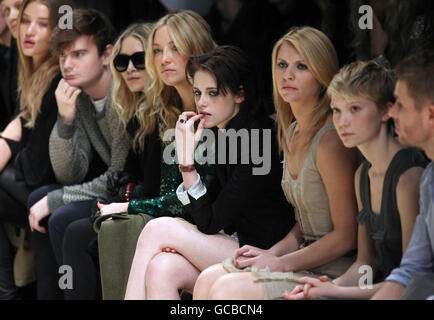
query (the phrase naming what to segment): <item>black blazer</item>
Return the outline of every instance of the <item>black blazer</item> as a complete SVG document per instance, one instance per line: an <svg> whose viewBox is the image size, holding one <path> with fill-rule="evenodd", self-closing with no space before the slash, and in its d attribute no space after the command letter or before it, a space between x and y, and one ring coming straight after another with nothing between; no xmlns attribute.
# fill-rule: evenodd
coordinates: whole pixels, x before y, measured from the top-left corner
<svg viewBox="0 0 434 320"><path fill-rule="evenodd" d="M200 231L207 234L215 234L224 229L227 234L237 232L240 245L248 244L267 249L286 236L296 221L292 206L288 203L281 188L282 166L278 151L274 121L267 117L252 118L247 112L242 112L249 107L243 106L239 114L228 123L226 129L258 129L263 133L263 129L272 129L271 148L271 171L265 175L253 175L252 170L255 166L250 159L249 164L241 164L241 144L238 142L237 164L228 164L229 152L226 153L226 164L216 164L217 182L208 191L205 195L196 200L189 195L190 203L187 207L187 211ZM263 153L264 147L261 143L255 147L260 149L259 156ZM216 138L216 163L218 158L219 150ZM249 148L249 160L252 153L251 148Z"/></svg>

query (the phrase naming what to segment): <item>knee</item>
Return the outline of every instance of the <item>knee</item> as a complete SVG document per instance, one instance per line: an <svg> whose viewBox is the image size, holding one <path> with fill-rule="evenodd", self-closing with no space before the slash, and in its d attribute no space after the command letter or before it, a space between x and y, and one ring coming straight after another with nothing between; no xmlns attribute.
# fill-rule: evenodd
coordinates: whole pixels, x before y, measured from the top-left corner
<svg viewBox="0 0 434 320"><path fill-rule="evenodd" d="M220 277L226 273L221 264L217 264L210 267L201 272L194 286L193 299L198 300L205 300L209 299L209 292L215 281Z"/></svg>
<svg viewBox="0 0 434 320"><path fill-rule="evenodd" d="M176 269L171 258L171 254L165 253L160 253L153 258L149 263L146 270L146 283L151 285L158 283L164 279L171 280L173 271Z"/></svg>
<svg viewBox="0 0 434 320"><path fill-rule="evenodd" d="M209 287L222 272L222 268L221 264L217 264L210 267L209 267L201 272L196 282L195 287L195 291L197 286L198 289L200 289L203 287Z"/></svg>
<svg viewBox="0 0 434 320"><path fill-rule="evenodd" d="M92 227L87 219L82 219L73 222L68 225L65 230L63 244L64 248L69 250L72 248L79 247L84 245L86 250L88 243L87 239L83 238L84 231Z"/></svg>
<svg viewBox="0 0 434 320"><path fill-rule="evenodd" d="M28 211L30 211L30 208L40 200L46 196L50 189L50 186L43 186L31 192L28 198L27 205Z"/></svg>
<svg viewBox="0 0 434 320"><path fill-rule="evenodd" d="M173 218L167 217L161 217L159 218L153 219L148 222L147 223L139 236L137 246L141 247L145 246L149 244L150 239L154 240L159 238L163 235L169 233L173 222Z"/></svg>
<svg viewBox="0 0 434 320"><path fill-rule="evenodd" d="M30 212L30 208L44 196L46 195L41 195L40 189L35 190L32 192L30 194L28 198L27 207L28 212Z"/></svg>
<svg viewBox="0 0 434 320"><path fill-rule="evenodd" d="M28 198L27 203L28 210L29 212L30 208L40 200L46 196L49 192L60 188L60 186L56 185L48 185L41 187L31 192Z"/></svg>
<svg viewBox="0 0 434 320"><path fill-rule="evenodd" d="M64 226L63 218L61 213L62 209L62 207L60 207L60 208L53 212L48 216L47 227L48 225L48 231L50 235L52 235L57 232L55 231L60 231L60 229L63 235L65 231L67 226L65 224Z"/></svg>
<svg viewBox="0 0 434 320"><path fill-rule="evenodd" d="M209 293L209 300L228 300L236 298L234 295L237 293L240 288L239 281L236 280L233 274L228 274L220 277L214 282L210 288Z"/></svg>

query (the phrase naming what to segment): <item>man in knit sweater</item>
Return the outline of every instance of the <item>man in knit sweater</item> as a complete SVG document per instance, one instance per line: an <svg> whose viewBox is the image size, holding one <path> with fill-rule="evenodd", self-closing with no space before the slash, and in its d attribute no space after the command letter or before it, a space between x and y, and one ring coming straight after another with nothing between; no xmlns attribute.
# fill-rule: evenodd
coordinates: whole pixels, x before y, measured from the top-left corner
<svg viewBox="0 0 434 320"><path fill-rule="evenodd" d="M63 77L55 91L59 115L50 137L50 159L59 185L45 186L33 192L29 198L29 221L35 243L37 275L38 298L45 299L61 298L62 294L58 289L58 269L62 262L63 237L67 227L76 220L90 216L92 205L95 199L109 199L106 188L107 174L112 171L122 171L129 148L124 129L111 103L110 95L111 75L109 66L114 36L114 31L109 20L96 10L75 10L73 16L73 29L54 29L52 37L52 47L59 52L59 59Z"/></svg>

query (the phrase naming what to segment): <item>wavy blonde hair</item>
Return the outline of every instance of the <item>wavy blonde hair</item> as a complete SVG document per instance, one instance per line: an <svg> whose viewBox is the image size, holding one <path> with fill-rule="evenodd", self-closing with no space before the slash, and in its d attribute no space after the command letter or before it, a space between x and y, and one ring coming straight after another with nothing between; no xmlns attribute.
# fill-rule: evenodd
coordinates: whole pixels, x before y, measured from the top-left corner
<svg viewBox="0 0 434 320"><path fill-rule="evenodd" d="M277 114L279 149L288 152L287 130L293 119L293 115L290 103L285 102L278 92L278 85L276 81L276 74L275 70L277 63L277 55L283 43L286 42L292 45L302 57L313 76L319 83L323 87L318 98L318 103L311 112L311 126L307 133L309 144L316 133L323 125L328 117L331 113L330 104L330 98L325 94L327 87L338 70L338 60L336 52L330 40L323 32L311 27L294 27L279 40L275 43L272 54L272 63L273 93L274 102Z"/></svg>
<svg viewBox="0 0 434 320"><path fill-rule="evenodd" d="M125 127L135 115L139 123L139 127L132 141L133 149L138 150L144 150L144 145L145 137L148 133L148 129L146 121L146 115L150 108L147 102L145 92L148 83L145 83L145 88L143 92L131 92L121 75L114 67L114 58L120 53L122 46L122 42L128 37L133 37L140 41L144 50L146 49L149 36L152 30L153 24L149 23L137 23L128 27L118 38L113 47L110 66L113 77L112 84L113 82L112 99L113 105Z"/></svg>
<svg viewBox="0 0 434 320"><path fill-rule="evenodd" d="M160 27L166 26L170 37L174 43L180 54L188 58L193 55L199 55L212 50L217 46L211 35L211 30L208 24L201 16L194 12L189 10L186 10L174 13L170 13L158 20L149 38L148 45L146 52L146 66L150 80L150 85L147 92L147 101L154 107L146 119L149 128L155 129L156 115L159 114L166 128L174 128L178 117L181 112L175 101L180 98L174 87L168 86L160 79L154 64L154 55L152 47L155 34ZM160 135L163 136L162 128L160 128Z"/></svg>
<svg viewBox="0 0 434 320"><path fill-rule="evenodd" d="M60 71L58 59L57 55L54 55L50 49L43 62L39 67L35 68L32 58L24 55L21 46L21 37L18 29L17 36L17 43L19 55L18 78L18 94L20 101L20 108L23 116L28 122L25 127L34 128L38 116L40 112L43 97L47 91L53 79ZM33 2L37 2L46 6L49 10L49 27L50 33L55 28L60 17L59 11L59 7L65 4L71 4L71 1L61 0L25 0L20 9L18 20L18 27L20 28L24 11L29 4Z"/></svg>

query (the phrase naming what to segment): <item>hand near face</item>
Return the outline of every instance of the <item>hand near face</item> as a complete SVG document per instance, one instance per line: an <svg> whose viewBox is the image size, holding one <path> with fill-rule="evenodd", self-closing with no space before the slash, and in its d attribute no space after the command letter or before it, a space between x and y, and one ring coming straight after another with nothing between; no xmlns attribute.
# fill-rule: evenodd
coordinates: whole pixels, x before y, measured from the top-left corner
<svg viewBox="0 0 434 320"><path fill-rule="evenodd" d="M190 165L194 164L194 152L202 135L203 130L203 126L204 120L202 119L203 115L192 112L185 112L180 115L178 120L176 124L175 134L176 142L176 147L178 159L180 165ZM200 121L196 133L194 130L194 123L200 119Z"/></svg>
<svg viewBox="0 0 434 320"><path fill-rule="evenodd" d="M81 92L81 89L71 86L63 79L61 79L55 92L56 99L58 107L58 111L60 116L65 124L71 125L74 121L76 117L76 101L78 96Z"/></svg>

